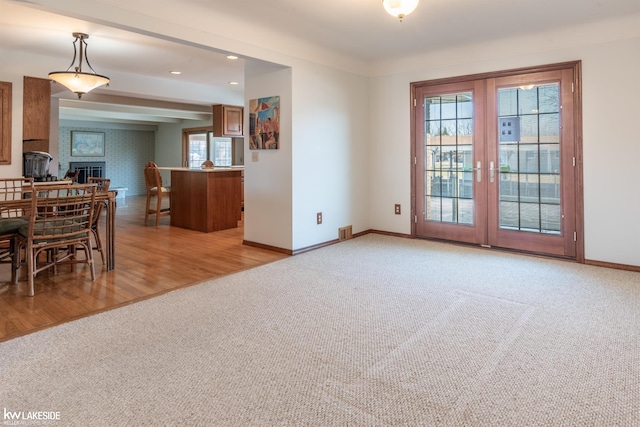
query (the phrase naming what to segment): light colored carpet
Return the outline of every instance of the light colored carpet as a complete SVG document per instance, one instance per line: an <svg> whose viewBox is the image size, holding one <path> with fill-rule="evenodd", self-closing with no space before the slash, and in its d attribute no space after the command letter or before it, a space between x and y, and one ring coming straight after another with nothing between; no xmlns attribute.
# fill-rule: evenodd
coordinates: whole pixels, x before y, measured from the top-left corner
<svg viewBox="0 0 640 427"><path fill-rule="evenodd" d="M70 323L0 344L0 407L10 411L60 411L61 421L50 425L89 426L159 425L194 426L640 426L640 274L438 243L376 235L368 235Z"/></svg>

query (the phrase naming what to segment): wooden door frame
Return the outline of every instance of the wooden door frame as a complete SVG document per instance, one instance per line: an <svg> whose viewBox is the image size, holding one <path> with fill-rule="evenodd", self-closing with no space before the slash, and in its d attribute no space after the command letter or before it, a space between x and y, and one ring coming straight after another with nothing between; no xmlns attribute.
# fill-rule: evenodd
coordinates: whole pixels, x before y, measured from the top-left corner
<svg viewBox="0 0 640 427"><path fill-rule="evenodd" d="M574 77L573 103L574 147L576 162L574 170L575 196L576 262L585 263L584 246L584 202L583 155L582 118L582 91L581 60L560 63L475 74L410 83L410 151L411 181L410 185L411 215L411 236L416 239L416 202L416 182L417 176L416 163L416 146L418 135L416 135L416 109L419 108L416 93L420 87L485 79L567 69L572 69Z"/></svg>

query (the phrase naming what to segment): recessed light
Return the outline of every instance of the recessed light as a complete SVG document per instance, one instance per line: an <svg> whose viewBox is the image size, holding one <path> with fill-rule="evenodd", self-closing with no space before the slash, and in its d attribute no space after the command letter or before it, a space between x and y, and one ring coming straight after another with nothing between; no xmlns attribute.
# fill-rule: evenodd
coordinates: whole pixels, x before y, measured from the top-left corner
<svg viewBox="0 0 640 427"><path fill-rule="evenodd" d="M180 75L182 73L179 71L170 71L170 74L176 75Z"/></svg>
<svg viewBox="0 0 640 427"><path fill-rule="evenodd" d="M235 60L238 59L238 56L232 55L227 55L226 58L231 60Z"/></svg>
<svg viewBox="0 0 640 427"><path fill-rule="evenodd" d="M236 81L230 81L229 84L232 85L237 85L240 84Z"/></svg>

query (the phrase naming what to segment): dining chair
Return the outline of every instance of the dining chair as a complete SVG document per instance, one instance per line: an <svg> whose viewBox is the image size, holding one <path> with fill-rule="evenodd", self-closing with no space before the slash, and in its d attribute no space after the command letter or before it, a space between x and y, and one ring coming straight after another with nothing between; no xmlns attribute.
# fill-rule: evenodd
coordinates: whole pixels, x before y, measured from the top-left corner
<svg viewBox="0 0 640 427"><path fill-rule="evenodd" d="M156 214L155 225L158 226L160 216L170 216L171 198L171 192L170 187L164 187L162 184L162 178L158 166L153 162L148 162L145 166L144 172L146 187L146 197L145 222L145 226L147 225L149 214ZM162 208L162 199L167 196L169 200L169 208ZM151 208L151 200L154 196L156 199L156 205L155 209Z"/></svg>
<svg viewBox="0 0 640 427"><path fill-rule="evenodd" d="M64 176L64 179L67 180L67 179L71 181L72 184L75 184L78 178L80 171L78 170L74 171L68 170L67 171Z"/></svg>
<svg viewBox="0 0 640 427"><path fill-rule="evenodd" d="M91 229L96 245L93 249L97 249L100 253L103 266L105 263L105 254L98 226L101 215L105 206L105 201L97 201L94 210ZM87 184L96 184L96 192L108 192L110 185L110 178L89 177Z"/></svg>
<svg viewBox="0 0 640 427"><path fill-rule="evenodd" d="M93 258L91 240L91 228L95 203L95 184L78 184L74 185L53 185L33 192L31 199L32 204L28 224L18 229L17 250L25 249L25 255L30 296L34 296L34 279L39 272L53 267L55 273L58 265L65 263L72 264L83 263L89 266L92 282L96 279ZM84 252L84 259L78 256L79 249ZM17 274L21 267L25 262L19 262Z"/></svg>
<svg viewBox="0 0 640 427"><path fill-rule="evenodd" d="M16 273L20 259L20 252L16 250L17 244L18 230L23 226L28 224L31 206L31 194L34 188L34 183L33 178L2 178L0 181L0 263L11 263L11 279L12 283L17 283L17 275Z"/></svg>

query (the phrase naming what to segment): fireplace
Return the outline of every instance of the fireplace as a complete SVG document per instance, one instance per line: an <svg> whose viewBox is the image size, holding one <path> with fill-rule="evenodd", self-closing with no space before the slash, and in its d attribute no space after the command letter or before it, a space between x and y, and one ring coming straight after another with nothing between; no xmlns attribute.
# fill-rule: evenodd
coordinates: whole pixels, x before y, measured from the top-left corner
<svg viewBox="0 0 640 427"><path fill-rule="evenodd" d="M90 177L95 177L104 178L106 174L106 162L69 162L69 168L72 172L79 171L79 174L76 182L81 184L87 183L87 179Z"/></svg>

